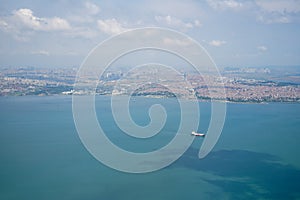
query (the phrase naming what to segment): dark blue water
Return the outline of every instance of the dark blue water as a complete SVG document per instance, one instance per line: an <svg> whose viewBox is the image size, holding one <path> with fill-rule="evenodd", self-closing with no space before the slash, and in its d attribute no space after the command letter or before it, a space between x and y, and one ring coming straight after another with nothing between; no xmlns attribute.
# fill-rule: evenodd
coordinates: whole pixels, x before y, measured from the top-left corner
<svg viewBox="0 0 300 200"><path fill-rule="evenodd" d="M128 174L110 169L93 158L82 145L75 128L72 115L72 97L56 96L54 97L0 97L0 199L110 199L261 199L300 199L300 104L228 104L225 126L219 141L212 152L205 159L199 160L197 156L202 139L197 139L182 157L170 166L162 170L146 174ZM177 101L173 99L154 99L138 98L134 103L135 107L132 113L133 118L139 125L145 125L150 121L146 110L154 103L162 103L170 114L162 133L148 142L124 136L112 120L110 112L101 112L98 117L101 124L110 135L111 140L122 147L142 152L159 148L172 139L180 114ZM201 119L199 130L206 131L210 116L210 103L200 103ZM96 107L102 110L107 104L109 97L98 97Z"/></svg>

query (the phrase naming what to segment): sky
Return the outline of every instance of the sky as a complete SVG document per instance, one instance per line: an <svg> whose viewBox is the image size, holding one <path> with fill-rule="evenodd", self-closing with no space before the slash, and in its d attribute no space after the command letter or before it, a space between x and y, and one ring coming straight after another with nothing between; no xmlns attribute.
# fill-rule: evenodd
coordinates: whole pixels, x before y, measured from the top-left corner
<svg viewBox="0 0 300 200"><path fill-rule="evenodd" d="M191 0L154 0L150 1L142 0L118 1L114 0L106 1L98 1L80 0L76 1L66 0L38 1L30 0L0 0L0 67L16 67L23 66L46 67L79 67L84 59L95 46L111 36L131 29L147 27L160 27L172 29L184 33L198 42L205 48L218 66L226 67L283 66L300 66L300 0L245 0L241 1L235 0L206 0L201 1Z"/></svg>

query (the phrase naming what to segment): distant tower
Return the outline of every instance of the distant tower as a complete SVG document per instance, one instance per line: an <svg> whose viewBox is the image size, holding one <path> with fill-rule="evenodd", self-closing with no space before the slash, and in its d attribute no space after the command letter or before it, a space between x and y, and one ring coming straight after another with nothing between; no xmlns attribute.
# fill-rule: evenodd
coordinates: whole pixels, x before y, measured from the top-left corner
<svg viewBox="0 0 300 200"><path fill-rule="evenodd" d="M184 77L184 81L187 81L187 74L188 73L184 72L183 77Z"/></svg>

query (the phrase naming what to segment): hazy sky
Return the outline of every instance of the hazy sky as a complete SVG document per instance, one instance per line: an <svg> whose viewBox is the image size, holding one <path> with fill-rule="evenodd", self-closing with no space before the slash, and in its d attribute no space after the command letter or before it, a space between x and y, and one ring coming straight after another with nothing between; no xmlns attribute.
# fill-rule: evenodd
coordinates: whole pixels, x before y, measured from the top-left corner
<svg viewBox="0 0 300 200"><path fill-rule="evenodd" d="M79 66L92 48L102 41L113 35L129 29L154 26L171 28L184 33L193 38L203 45L219 66L259 66L282 65L300 65L300 1L294 0L268 0L264 1L258 0L241 1L233 0L215 0L199 1L167 0L99 1L88 1L84 0L74 1L63 0L43 1L26 0L22 1L14 0L0 1L0 66L44 66L48 67L71 66Z"/></svg>

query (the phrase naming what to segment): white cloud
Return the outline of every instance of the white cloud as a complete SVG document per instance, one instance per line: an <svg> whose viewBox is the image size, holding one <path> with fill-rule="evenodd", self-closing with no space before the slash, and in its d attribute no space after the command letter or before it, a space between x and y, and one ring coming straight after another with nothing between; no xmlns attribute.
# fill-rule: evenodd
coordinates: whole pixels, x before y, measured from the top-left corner
<svg viewBox="0 0 300 200"><path fill-rule="evenodd" d="M67 18L73 25L93 23L96 23L96 16L100 13L100 9L99 6L91 2L88 1L83 3L79 5L82 7L75 9L74 10L74 11L68 15L67 14Z"/></svg>
<svg viewBox="0 0 300 200"><path fill-rule="evenodd" d="M12 17L2 17L4 18L0 18L0 30L2 30L2 31L10 34L14 39L18 41L27 42L29 39L33 34L33 32L31 31L24 31L19 27L17 25L14 21Z"/></svg>
<svg viewBox="0 0 300 200"><path fill-rule="evenodd" d="M218 47L223 45L227 43L226 41L220 40L213 40L208 43L212 46L214 46Z"/></svg>
<svg viewBox="0 0 300 200"><path fill-rule="evenodd" d="M202 1L186 0L185 1L181 0L152 0L150 1L137 1L133 4L134 9L139 11L134 11L137 12L141 17L154 16L164 16L169 15L173 17L176 16L176 18L181 19L191 19L200 18L204 15L205 11L203 6L202 5Z"/></svg>
<svg viewBox="0 0 300 200"><path fill-rule="evenodd" d="M86 10L87 8L88 14L93 15L98 14L100 10L100 9L96 4L89 2L85 2L85 5L84 3Z"/></svg>
<svg viewBox="0 0 300 200"><path fill-rule="evenodd" d="M171 45L172 47L172 45L181 46L188 46L192 43L191 42L190 40L181 40L174 38L176 39L170 38L164 38L163 40L163 44L167 45Z"/></svg>
<svg viewBox="0 0 300 200"><path fill-rule="evenodd" d="M64 33L64 35L74 37L79 37L89 39L97 37L99 34L99 30L97 30L87 27L75 27L71 30L73 31L68 31Z"/></svg>
<svg viewBox="0 0 300 200"><path fill-rule="evenodd" d="M34 30L45 31L46 31L67 30L71 28L68 22L64 19L58 17L48 18L41 18L34 16L32 10L28 9L18 9L20 10L13 11L13 14L11 22L16 26L20 25L26 28Z"/></svg>
<svg viewBox="0 0 300 200"><path fill-rule="evenodd" d="M209 6L216 10L230 10L240 11L242 10L246 12L251 13L255 15L257 20L263 23L269 24L276 23L291 23L296 17L295 15L300 12L300 1L298 0L249 0L245 1L237 0L206 0Z"/></svg>
<svg viewBox="0 0 300 200"><path fill-rule="evenodd" d="M218 10L224 10L228 9L237 10L241 9L243 7L243 3L239 2L240 1L230 0L207 0L207 2L213 9Z"/></svg>
<svg viewBox="0 0 300 200"><path fill-rule="evenodd" d="M72 29L68 22L64 19L58 17L48 18L44 18L36 17L30 9L23 8L18 10L13 11L11 15L9 16L0 17L0 29L5 32L10 33L14 39L24 42L29 41L30 37L32 37L33 36L35 31L57 31L68 30Z"/></svg>
<svg viewBox="0 0 300 200"><path fill-rule="evenodd" d="M275 0L271 1L255 0L256 4L263 10L267 12L278 12L282 14L287 13L296 13L300 12L300 1L298 0Z"/></svg>
<svg viewBox="0 0 300 200"><path fill-rule="evenodd" d="M8 24L5 20L1 19L0 20L0 28L4 30L8 30L9 29L9 25Z"/></svg>
<svg viewBox="0 0 300 200"><path fill-rule="evenodd" d="M103 20L98 20L97 23L98 26L101 31L108 34L118 34L127 30L129 30L125 28L114 18L111 19Z"/></svg>
<svg viewBox="0 0 300 200"><path fill-rule="evenodd" d="M25 42L30 40L37 32L46 32L61 31L62 35L75 37L92 38L96 37L99 33L98 28L87 26L93 22L86 22L77 26L72 27L67 20L59 17L44 18L35 16L32 10L24 8L17 10L13 11L11 15L9 16L0 17L0 30L11 34L14 39ZM94 7L94 13L97 11ZM97 21L92 21L95 23Z"/></svg>
<svg viewBox="0 0 300 200"><path fill-rule="evenodd" d="M12 14L8 16L4 16L0 17L0 30L7 33L11 34L13 38L19 41L25 42L29 41L36 31L42 31L46 32L55 31L70 31L71 27L67 20L58 17L48 18L44 18L38 17L34 15L32 10L24 8L12 11Z"/></svg>
<svg viewBox="0 0 300 200"><path fill-rule="evenodd" d="M155 20L159 23L172 27L180 28L185 30L186 29L190 29L196 26L196 27L200 27L201 25L200 21L198 20L194 20L194 22L185 22L177 18L173 17L172 17L169 15L165 16L155 16Z"/></svg>
<svg viewBox="0 0 300 200"><path fill-rule="evenodd" d="M265 14L267 13L262 13L257 16L257 20L263 23L268 24L280 23L281 24L291 23L292 21L291 17L288 15L282 15L277 13Z"/></svg>
<svg viewBox="0 0 300 200"><path fill-rule="evenodd" d="M40 51L32 51L31 54L35 55L39 55L48 56L51 54L47 51L43 50L38 50Z"/></svg>
<svg viewBox="0 0 300 200"><path fill-rule="evenodd" d="M260 10L260 12L257 17L258 21L268 24L277 23L290 23L294 20L294 15L300 12L300 1L298 0L280 0L268 1L256 0L255 2L257 6Z"/></svg>
<svg viewBox="0 0 300 200"><path fill-rule="evenodd" d="M260 46L259 46L256 48L260 51L267 51L268 49L266 46L262 45Z"/></svg>
<svg viewBox="0 0 300 200"><path fill-rule="evenodd" d="M202 26L201 22L198 20L194 20L194 24L197 28L198 27Z"/></svg>

